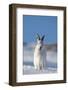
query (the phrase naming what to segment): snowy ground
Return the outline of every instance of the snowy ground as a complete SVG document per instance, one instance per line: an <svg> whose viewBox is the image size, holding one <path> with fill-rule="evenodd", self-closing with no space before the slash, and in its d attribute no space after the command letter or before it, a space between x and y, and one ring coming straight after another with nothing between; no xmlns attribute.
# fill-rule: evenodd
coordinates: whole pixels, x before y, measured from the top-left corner
<svg viewBox="0 0 68 90"><path fill-rule="evenodd" d="M24 75L33 74L41 74L46 73L44 74L51 73L56 73L57 71L57 51L53 49L47 50L46 51L46 67L43 68L45 69L38 71L39 70L35 70L33 63L33 62L34 48L28 46L24 46L24 56L23 67L23 71Z"/></svg>

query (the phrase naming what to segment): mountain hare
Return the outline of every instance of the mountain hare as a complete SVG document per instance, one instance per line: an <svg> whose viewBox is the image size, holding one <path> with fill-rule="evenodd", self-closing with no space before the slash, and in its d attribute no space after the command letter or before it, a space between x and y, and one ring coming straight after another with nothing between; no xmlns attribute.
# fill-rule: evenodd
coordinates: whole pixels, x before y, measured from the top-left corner
<svg viewBox="0 0 68 90"><path fill-rule="evenodd" d="M38 33L37 36L37 43L35 47L34 56L34 65L35 69L39 70L43 69L45 65L46 55L45 51L45 47L43 47L43 41L45 36L40 37Z"/></svg>

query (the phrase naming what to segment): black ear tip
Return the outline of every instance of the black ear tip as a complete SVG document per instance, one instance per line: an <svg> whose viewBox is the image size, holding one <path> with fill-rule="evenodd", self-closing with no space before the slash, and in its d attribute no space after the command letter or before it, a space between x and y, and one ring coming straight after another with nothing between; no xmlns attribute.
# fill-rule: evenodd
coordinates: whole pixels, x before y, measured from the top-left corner
<svg viewBox="0 0 68 90"><path fill-rule="evenodd" d="M43 35L42 37L42 41L44 39L45 35Z"/></svg>
<svg viewBox="0 0 68 90"><path fill-rule="evenodd" d="M41 37L44 38L46 36L44 35Z"/></svg>

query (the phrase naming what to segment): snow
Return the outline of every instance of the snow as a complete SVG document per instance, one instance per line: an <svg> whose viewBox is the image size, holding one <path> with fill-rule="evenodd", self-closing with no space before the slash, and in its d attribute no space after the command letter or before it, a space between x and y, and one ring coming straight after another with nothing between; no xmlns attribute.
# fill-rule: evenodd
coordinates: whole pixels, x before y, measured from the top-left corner
<svg viewBox="0 0 68 90"><path fill-rule="evenodd" d="M23 73L24 75L35 74L42 74L53 73L57 73L57 51L53 49L47 50L46 51L46 66L41 70L36 70L34 67L33 62L34 48L32 47L24 46L24 54L23 67Z"/></svg>

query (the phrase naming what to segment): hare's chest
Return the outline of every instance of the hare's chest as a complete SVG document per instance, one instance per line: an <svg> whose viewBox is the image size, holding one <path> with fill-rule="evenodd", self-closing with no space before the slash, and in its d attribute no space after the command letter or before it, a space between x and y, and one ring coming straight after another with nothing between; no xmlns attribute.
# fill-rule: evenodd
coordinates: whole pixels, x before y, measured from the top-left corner
<svg viewBox="0 0 68 90"><path fill-rule="evenodd" d="M38 56L41 55L41 50L40 50L37 48L35 48L34 55Z"/></svg>
<svg viewBox="0 0 68 90"><path fill-rule="evenodd" d="M42 58L42 54L43 54L41 50L35 49L34 56L34 58L38 61L40 61Z"/></svg>
<svg viewBox="0 0 68 90"><path fill-rule="evenodd" d="M42 57L41 59L41 52L37 51L35 51L34 54L34 64L36 65L40 65L41 61Z"/></svg>

